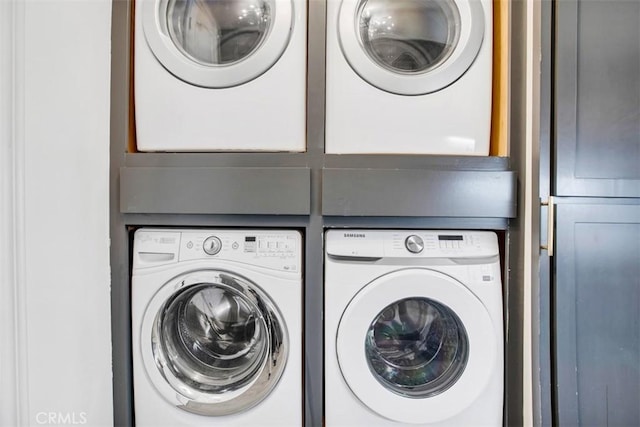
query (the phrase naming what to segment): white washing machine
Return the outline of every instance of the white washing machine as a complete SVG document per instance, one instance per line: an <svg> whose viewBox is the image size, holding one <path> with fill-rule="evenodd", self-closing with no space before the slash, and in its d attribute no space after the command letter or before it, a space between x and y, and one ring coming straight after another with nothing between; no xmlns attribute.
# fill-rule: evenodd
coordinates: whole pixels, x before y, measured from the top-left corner
<svg viewBox="0 0 640 427"><path fill-rule="evenodd" d="M325 282L325 404L326 427L335 427L420 425L433 427L485 426L502 427L503 399L503 333L501 280L498 243L495 233L475 231L415 231L331 230L326 233Z"/></svg>
<svg viewBox="0 0 640 427"><path fill-rule="evenodd" d="M489 155L492 83L492 0L327 0L326 149L327 153L383 153L463 155Z"/></svg>
<svg viewBox="0 0 640 427"><path fill-rule="evenodd" d="M302 290L301 235L295 231L270 230L195 230L141 229L135 232L134 243L131 304L135 424L139 426L302 426Z"/></svg>
<svg viewBox="0 0 640 427"><path fill-rule="evenodd" d="M306 0L136 0L134 65L135 69L135 108L137 149L143 151L305 151L306 144Z"/></svg>

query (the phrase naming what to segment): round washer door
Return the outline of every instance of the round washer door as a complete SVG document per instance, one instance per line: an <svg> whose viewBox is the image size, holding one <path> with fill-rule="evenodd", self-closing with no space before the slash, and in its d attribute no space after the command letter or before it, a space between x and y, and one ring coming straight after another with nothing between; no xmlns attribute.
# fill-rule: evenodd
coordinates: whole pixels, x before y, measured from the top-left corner
<svg viewBox="0 0 640 427"><path fill-rule="evenodd" d="M498 346L495 330L488 312L480 300L461 283L447 275L429 269L409 268L382 276L365 286L349 303L338 325L336 348L340 370L349 387L359 400L371 410L388 419L403 423L436 423L452 417L465 410L479 395L487 385L496 368Z"/></svg>
<svg viewBox="0 0 640 427"><path fill-rule="evenodd" d="M400 95L421 95L441 90L459 79L473 63L483 42L485 27L485 15L480 0L342 0L338 20L338 36L344 56L354 71L367 82L380 89Z"/></svg>
<svg viewBox="0 0 640 427"><path fill-rule="evenodd" d="M169 72L186 82L198 86L210 88L223 88L236 86L247 82L261 75L274 65L282 55L289 41L294 23L293 0L143 0L142 13L142 23L147 43L156 58Z"/></svg>
<svg viewBox="0 0 640 427"><path fill-rule="evenodd" d="M178 277L168 283L155 294L146 309L143 319L140 345L145 368L152 383L166 400L185 411L208 416L228 415L241 412L255 406L272 391L283 373L288 353L288 338L285 325L273 301L256 285L245 278L226 271L205 270Z"/></svg>

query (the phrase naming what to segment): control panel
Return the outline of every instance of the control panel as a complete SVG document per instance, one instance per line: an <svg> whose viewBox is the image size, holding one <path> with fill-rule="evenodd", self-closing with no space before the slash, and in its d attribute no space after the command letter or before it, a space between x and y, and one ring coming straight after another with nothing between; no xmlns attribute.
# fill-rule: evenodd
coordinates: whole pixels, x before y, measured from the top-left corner
<svg viewBox="0 0 640 427"><path fill-rule="evenodd" d="M387 257L398 258L475 258L497 256L499 252L496 233L484 231L466 231L406 230L341 230L335 229L327 232L326 241L326 250L330 256L340 257L381 258Z"/></svg>
<svg viewBox="0 0 640 427"><path fill-rule="evenodd" d="M135 262L142 260L157 260L156 264L162 260L176 262L211 259L223 259L229 261L234 261L277 270L300 273L302 266L302 238L299 232L292 230L236 230L230 229L208 230L159 230L141 229L136 232L134 243ZM171 244L161 244L170 240Z"/></svg>

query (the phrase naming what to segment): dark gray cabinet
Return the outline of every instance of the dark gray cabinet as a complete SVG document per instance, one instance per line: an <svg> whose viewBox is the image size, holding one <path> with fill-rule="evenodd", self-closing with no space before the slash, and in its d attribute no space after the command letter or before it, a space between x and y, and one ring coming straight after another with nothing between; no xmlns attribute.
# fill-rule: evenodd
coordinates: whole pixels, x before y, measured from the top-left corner
<svg viewBox="0 0 640 427"><path fill-rule="evenodd" d="M561 426L640 426L640 205L576 204L558 204L557 209L556 281L555 291L556 333L557 422Z"/></svg>
<svg viewBox="0 0 640 427"><path fill-rule="evenodd" d="M634 0L556 0L555 113L556 138L555 143L555 182L556 194L562 196L640 197L640 78L640 1Z"/></svg>
<svg viewBox="0 0 640 427"><path fill-rule="evenodd" d="M555 195L555 253L551 262L541 261L541 278L550 275L551 284L549 326L551 337L547 355L551 355L551 414L542 413L540 425L552 418L559 426L640 426L640 2L636 0L555 0L553 19L549 13L549 35L553 30L555 38L549 42L546 55L552 62L548 70L550 100L547 106L550 119L548 153L543 150L541 160L541 196ZM541 351L540 359L547 357Z"/></svg>

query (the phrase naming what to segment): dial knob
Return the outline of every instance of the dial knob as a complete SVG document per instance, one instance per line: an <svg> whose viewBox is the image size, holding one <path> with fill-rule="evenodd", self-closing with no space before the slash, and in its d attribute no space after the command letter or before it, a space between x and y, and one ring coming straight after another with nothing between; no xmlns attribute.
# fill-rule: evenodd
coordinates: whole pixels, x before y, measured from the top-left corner
<svg viewBox="0 0 640 427"><path fill-rule="evenodd" d="M221 241L218 237L214 236L211 236L204 240L203 247L204 252L208 254L209 255L214 255L221 251L222 245Z"/></svg>
<svg viewBox="0 0 640 427"><path fill-rule="evenodd" d="M416 235L412 235L408 237L407 237L405 241L405 245L408 251L412 253L421 253L424 248L424 243L421 237L420 237Z"/></svg>

